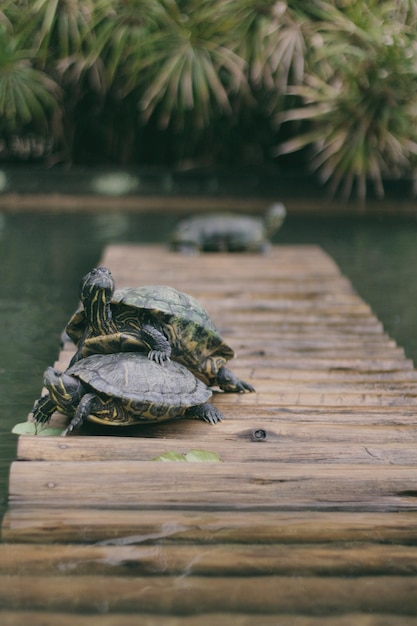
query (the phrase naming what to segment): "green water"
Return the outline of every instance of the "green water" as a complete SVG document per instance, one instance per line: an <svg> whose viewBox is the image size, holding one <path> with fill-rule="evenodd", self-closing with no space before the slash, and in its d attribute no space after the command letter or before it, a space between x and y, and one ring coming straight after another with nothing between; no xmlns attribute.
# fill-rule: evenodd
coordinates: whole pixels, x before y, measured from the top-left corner
<svg viewBox="0 0 417 626"><path fill-rule="evenodd" d="M119 213L102 215L77 215L49 213L6 213L0 214L0 265L1 269L0 316L2 332L0 338L0 515L6 504L9 465L15 456L17 438L9 432L13 425L25 419L41 389L43 371L58 355L60 333L78 301L79 278L100 260L104 246L116 242L164 242L176 220L175 216L148 213L133 215ZM276 243L314 243L320 245L331 254L365 300L370 304L390 335L406 349L407 355L417 363L417 334L415 330L415 312L417 304L417 218L310 218L289 217L275 239Z"/></svg>

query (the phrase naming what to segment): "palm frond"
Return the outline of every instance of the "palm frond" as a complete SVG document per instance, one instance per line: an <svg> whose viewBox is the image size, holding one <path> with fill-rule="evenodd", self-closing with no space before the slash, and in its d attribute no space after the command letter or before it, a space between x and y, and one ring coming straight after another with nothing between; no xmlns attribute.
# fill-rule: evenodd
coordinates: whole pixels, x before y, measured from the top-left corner
<svg viewBox="0 0 417 626"><path fill-rule="evenodd" d="M34 121L46 126L49 114L58 106L59 90L58 85L43 72L32 67L29 58L31 54L20 49L17 40L0 28L0 95L0 116L3 130L14 130Z"/></svg>

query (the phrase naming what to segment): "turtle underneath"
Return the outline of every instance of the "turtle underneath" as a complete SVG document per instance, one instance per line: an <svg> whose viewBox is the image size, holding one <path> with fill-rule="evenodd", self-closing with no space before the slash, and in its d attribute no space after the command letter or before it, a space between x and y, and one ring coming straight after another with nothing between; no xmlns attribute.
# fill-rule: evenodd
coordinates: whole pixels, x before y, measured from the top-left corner
<svg viewBox="0 0 417 626"><path fill-rule="evenodd" d="M181 418L201 419L214 425L223 419L221 412L213 405L207 402L212 395L211 390L185 367L175 362L169 362L162 365L149 360L144 354L131 352L102 355L93 355L79 361L64 372L59 372L50 367L45 372L44 383L48 393L35 402L33 416L36 423L46 423L56 410L72 419L62 434L64 436L81 426L87 419L96 423L113 426L119 426L166 421Z"/></svg>

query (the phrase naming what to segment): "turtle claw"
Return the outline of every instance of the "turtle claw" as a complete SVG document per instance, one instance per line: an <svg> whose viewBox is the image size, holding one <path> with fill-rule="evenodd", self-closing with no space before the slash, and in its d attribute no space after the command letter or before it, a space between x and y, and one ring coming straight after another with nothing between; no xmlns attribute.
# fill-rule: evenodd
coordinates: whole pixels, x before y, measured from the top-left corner
<svg viewBox="0 0 417 626"><path fill-rule="evenodd" d="M204 404L201 408L201 418L205 421L213 425L217 424L218 422L223 421L224 418L222 414L214 405L210 404Z"/></svg>
<svg viewBox="0 0 417 626"><path fill-rule="evenodd" d="M239 380L239 383L236 385L238 393L239 392L255 392L255 388L250 384L245 381Z"/></svg>
<svg viewBox="0 0 417 626"><path fill-rule="evenodd" d="M238 378L229 370L224 366L219 369L217 376L217 383L222 390L229 393L253 392L255 391L254 387L250 384Z"/></svg>
<svg viewBox="0 0 417 626"><path fill-rule="evenodd" d="M150 350L148 354L148 359L163 366L164 364L165 363L170 361L170 357L169 356L166 352L157 350Z"/></svg>
<svg viewBox="0 0 417 626"><path fill-rule="evenodd" d="M52 414L56 407L50 398L48 393L37 400L34 404L32 411L33 419L36 424L45 424L49 421Z"/></svg>

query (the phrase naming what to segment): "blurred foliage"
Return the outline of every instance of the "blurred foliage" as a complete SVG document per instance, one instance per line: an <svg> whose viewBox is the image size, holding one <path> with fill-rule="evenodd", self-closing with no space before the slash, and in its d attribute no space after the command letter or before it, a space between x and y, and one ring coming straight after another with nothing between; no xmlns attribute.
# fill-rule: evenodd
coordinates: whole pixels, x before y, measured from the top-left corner
<svg viewBox="0 0 417 626"><path fill-rule="evenodd" d="M313 169L333 193L366 195L369 180L379 196L383 195L383 177L413 177L416 169L417 141L417 5L415 0L297 0L45 0L0 0L0 136L5 146L10 136L34 136L53 149L38 152L46 162L166 165L176 167L207 165L270 165L283 168L294 165L294 152L298 168Z"/></svg>

